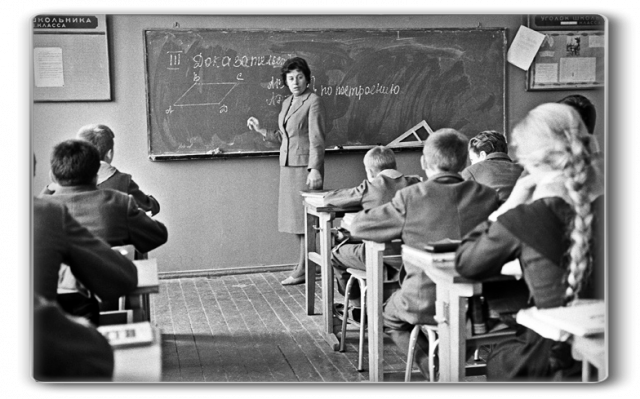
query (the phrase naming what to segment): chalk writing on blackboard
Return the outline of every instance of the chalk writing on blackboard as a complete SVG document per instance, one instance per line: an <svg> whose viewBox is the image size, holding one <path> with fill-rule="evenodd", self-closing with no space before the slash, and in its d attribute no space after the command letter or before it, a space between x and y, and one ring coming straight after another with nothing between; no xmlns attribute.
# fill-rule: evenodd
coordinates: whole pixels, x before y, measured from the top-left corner
<svg viewBox="0 0 640 399"><path fill-rule="evenodd" d="M428 120L432 128L453 127L470 136L484 129L504 130L504 72L506 42L504 29L367 31L362 30L312 31L147 30L145 34L149 152L152 159L179 156L276 154L279 144L267 142L246 127L247 117L256 115L267 128L275 128L282 103L290 93L281 80L280 69L286 60L294 56L305 57L311 68L310 89L320 96L327 113L326 148L347 149L392 142L421 120Z"/></svg>

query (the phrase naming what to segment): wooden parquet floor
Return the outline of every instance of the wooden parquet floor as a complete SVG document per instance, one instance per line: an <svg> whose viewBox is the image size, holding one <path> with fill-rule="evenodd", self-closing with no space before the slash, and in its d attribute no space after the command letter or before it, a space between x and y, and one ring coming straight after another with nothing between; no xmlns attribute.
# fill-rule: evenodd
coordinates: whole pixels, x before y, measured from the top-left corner
<svg viewBox="0 0 640 399"><path fill-rule="evenodd" d="M160 294L152 295L151 304L152 322L162 330L162 381L170 382L368 382L368 351L365 344L365 372L356 371L358 335L356 326L350 326L347 335L347 351L335 353L321 337L322 324L321 315L306 315L304 304L304 285L283 287L279 282L288 276L288 272L269 273L160 280ZM403 381L407 357L389 339L385 337L384 355L385 381ZM321 312L321 288L316 280L316 314ZM425 381L414 365L413 381ZM336 300L341 302L342 298L336 291Z"/></svg>

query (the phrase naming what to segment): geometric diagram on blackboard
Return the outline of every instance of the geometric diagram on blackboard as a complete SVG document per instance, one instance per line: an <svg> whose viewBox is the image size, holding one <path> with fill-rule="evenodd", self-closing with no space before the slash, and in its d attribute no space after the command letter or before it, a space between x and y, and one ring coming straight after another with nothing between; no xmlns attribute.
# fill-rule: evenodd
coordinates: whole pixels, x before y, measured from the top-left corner
<svg viewBox="0 0 640 399"><path fill-rule="evenodd" d="M388 144L388 146L405 147L415 147L422 146L424 142L433 131L424 119L422 121L408 130L404 133Z"/></svg>
<svg viewBox="0 0 640 399"><path fill-rule="evenodd" d="M190 106L213 105L219 105L237 85L237 83L195 83L172 105L177 106Z"/></svg>

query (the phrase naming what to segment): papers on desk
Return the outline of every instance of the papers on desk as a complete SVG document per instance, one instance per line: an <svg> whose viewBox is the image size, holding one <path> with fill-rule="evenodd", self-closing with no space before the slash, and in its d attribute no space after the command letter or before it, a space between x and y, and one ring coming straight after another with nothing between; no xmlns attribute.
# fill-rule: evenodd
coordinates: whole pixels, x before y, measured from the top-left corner
<svg viewBox="0 0 640 399"><path fill-rule="evenodd" d="M533 330L544 337L558 341L565 341L570 335L587 336L605 332L605 308L604 301L585 301L573 306L552 308L548 309L539 309L535 307L524 309L519 311L516 317L517 322Z"/></svg>
<svg viewBox="0 0 640 399"><path fill-rule="evenodd" d="M111 346L115 348L129 346L134 346L151 344L153 341L153 334L151 326L149 322L140 322L138 323L124 324L101 326L96 329L108 340Z"/></svg>

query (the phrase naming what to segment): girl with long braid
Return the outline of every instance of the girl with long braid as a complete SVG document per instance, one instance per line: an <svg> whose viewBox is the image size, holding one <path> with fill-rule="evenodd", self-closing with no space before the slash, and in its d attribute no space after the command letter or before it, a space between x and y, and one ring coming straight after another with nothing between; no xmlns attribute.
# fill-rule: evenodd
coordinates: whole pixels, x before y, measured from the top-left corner
<svg viewBox="0 0 640 399"><path fill-rule="evenodd" d="M506 202L484 222L464 238L456 256L456 269L462 276L479 279L499 274L503 265L514 259L519 259L525 280L530 292L530 305L542 308L569 306L582 299L603 298L604 213L603 198L593 186L594 176L588 144L589 140L585 126L577 112L567 105L552 103L535 107L514 129L512 135L516 158L529 174L518 181ZM579 375L580 365L573 361L568 343L549 340L522 326L517 326L516 336L511 340L497 346L489 356L487 364L487 380L552 380L572 378L574 374Z"/></svg>

